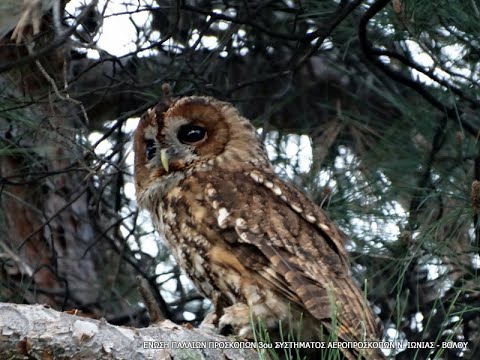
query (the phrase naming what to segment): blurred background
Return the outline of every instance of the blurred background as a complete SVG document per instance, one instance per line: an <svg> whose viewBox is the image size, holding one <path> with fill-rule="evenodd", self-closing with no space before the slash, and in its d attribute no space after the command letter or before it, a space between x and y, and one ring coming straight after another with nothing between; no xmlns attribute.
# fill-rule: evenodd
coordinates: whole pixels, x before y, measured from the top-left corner
<svg viewBox="0 0 480 360"><path fill-rule="evenodd" d="M148 326L148 315L136 287L136 275L148 280L164 313L174 322L198 324L210 310L210 302L202 298L175 264L160 236L155 233L147 213L137 211L133 182L132 133L142 113L162 99L162 84L170 83L173 95L208 95L233 103L258 129L278 173L301 188L334 219L347 234L353 274L384 326L384 340L433 341L468 341L468 349L397 349L388 353L396 359L480 359L480 284L477 273L480 266L480 147L479 89L480 25L480 1L366 0L201 0L23 1L3 0L0 4L0 241L0 301L29 304L44 303L59 310L80 309L85 316L104 317L114 325Z"/></svg>

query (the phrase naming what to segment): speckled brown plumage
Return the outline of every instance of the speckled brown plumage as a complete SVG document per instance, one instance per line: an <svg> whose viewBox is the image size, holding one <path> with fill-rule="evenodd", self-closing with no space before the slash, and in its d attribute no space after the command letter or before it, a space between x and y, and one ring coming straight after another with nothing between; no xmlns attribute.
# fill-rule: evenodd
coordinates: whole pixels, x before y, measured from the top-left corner
<svg viewBox="0 0 480 360"><path fill-rule="evenodd" d="M326 337L325 332L334 331L341 340L351 341L376 339L378 334L373 316L363 296L349 275L349 266L344 244L345 237L323 211L292 185L283 181L276 176L253 126L229 104L205 97L189 97L161 104L150 110L142 117L135 135L135 183L139 205L149 210L159 232L163 234L176 260L203 294L212 300L216 308L216 319L220 328L231 327L239 336L251 338L250 315L263 321L273 336L278 336L280 319L286 331L300 334L301 340L318 340ZM382 359L382 355L374 350L361 353L367 359ZM360 350L350 349L343 352L348 359L357 359Z"/></svg>

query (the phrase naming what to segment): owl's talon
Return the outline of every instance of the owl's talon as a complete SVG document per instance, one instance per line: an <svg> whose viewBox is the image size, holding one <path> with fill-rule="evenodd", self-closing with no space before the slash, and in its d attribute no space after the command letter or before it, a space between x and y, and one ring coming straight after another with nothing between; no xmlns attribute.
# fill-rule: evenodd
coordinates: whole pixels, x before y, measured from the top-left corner
<svg viewBox="0 0 480 360"><path fill-rule="evenodd" d="M215 312L216 311L213 311L206 315L206 316L199 326L200 329L206 330L214 332L217 332L217 329L215 325L217 322L217 316Z"/></svg>
<svg viewBox="0 0 480 360"><path fill-rule="evenodd" d="M219 324L219 333L223 335L230 335L234 334L238 335L243 338L253 338L253 336L250 321L250 310L248 306L244 304L240 303L224 309L224 314L220 317Z"/></svg>

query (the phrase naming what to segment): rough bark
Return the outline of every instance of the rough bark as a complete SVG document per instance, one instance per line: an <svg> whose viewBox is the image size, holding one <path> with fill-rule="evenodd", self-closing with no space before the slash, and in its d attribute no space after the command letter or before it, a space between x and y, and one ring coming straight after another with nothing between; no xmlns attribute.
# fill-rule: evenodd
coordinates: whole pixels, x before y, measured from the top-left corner
<svg viewBox="0 0 480 360"><path fill-rule="evenodd" d="M101 184L104 190L121 170L108 171L104 165L109 161L96 155L86 140L88 126L80 104L63 89L64 74L68 74L66 54L69 47L60 47L30 63L0 74L0 284L0 299L4 301L48 304L57 309L79 308L99 316L112 317L122 313L132 313L129 301L137 299L127 296L134 293L135 278L129 266L123 266L122 237L118 235L118 224L122 216L110 205L115 202L114 195L100 199L95 185ZM48 43L52 35L48 33L37 38L31 50L22 45L14 45L6 39L1 40L0 63L20 61ZM130 293L123 292L116 302L111 300L122 275L122 286L133 284ZM122 184L117 184L118 191Z"/></svg>
<svg viewBox="0 0 480 360"><path fill-rule="evenodd" d="M36 359L161 359L169 360L182 359L207 359L211 360L240 359L248 360L258 359L258 354L252 349L223 349L214 347L238 346L240 342L233 342L226 338L213 333L177 325L167 320L150 327L138 329L111 325L104 320L97 320L73 315L56 311L43 305L24 305L0 303L0 358L5 359ZM164 349L154 349L143 346L145 341L158 343ZM194 348L190 349L182 347L181 344L188 344Z"/></svg>

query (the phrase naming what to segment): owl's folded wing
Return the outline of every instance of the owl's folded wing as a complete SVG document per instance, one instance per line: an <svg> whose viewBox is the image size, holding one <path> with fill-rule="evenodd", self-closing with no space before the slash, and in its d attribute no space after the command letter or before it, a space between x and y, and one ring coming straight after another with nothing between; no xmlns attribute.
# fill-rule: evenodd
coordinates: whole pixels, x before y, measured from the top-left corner
<svg viewBox="0 0 480 360"><path fill-rule="evenodd" d="M230 249L240 260L244 266L254 271L290 301L305 309L314 317L321 321L327 328L332 327L332 322L341 323L336 332L342 340L365 340L366 335L371 336L376 333L375 321L361 293L349 275L349 267L344 245L344 236L323 211L292 185L283 182L273 174L259 172L255 170L247 173L224 174L213 179L206 188L207 198L217 216L217 224L224 233Z"/></svg>

